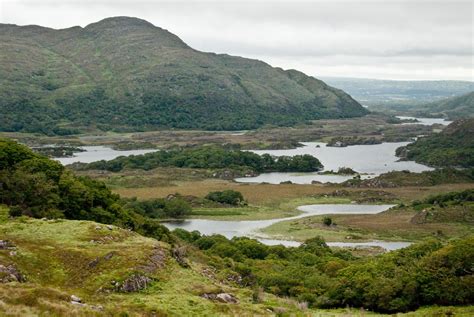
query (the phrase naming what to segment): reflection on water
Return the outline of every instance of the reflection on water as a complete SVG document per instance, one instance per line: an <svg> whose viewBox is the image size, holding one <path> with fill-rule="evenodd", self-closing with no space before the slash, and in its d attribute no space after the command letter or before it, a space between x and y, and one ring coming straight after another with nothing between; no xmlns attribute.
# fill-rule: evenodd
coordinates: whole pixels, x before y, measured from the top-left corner
<svg viewBox="0 0 474 317"><path fill-rule="evenodd" d="M413 122L401 123L404 124L414 124L427 125L429 126L434 124L449 125L453 121L449 121L442 118L423 118L404 116L397 116L397 118L404 120L410 120L415 119L419 121L417 122Z"/></svg>
<svg viewBox="0 0 474 317"><path fill-rule="evenodd" d="M319 159L324 166L324 170L333 170L337 171L340 167L349 167L356 171L368 175L362 175L362 179L372 177L394 170L398 171L403 170L408 170L414 172L420 172L433 169L429 167L412 161L397 161L400 159L395 156L395 150L399 147L407 145L409 142L403 142L385 143L373 145L357 145L345 147L328 147L325 143L313 142L303 142L304 146L295 149L285 150L258 150L252 151L258 154L262 154L267 153L271 155L278 156L284 155L289 156L309 154ZM247 177L234 179L238 182L243 182L256 183L265 182L273 184L279 184L280 182L289 181L299 184L309 184L313 181L340 183L353 177L352 176L332 175L319 175L316 173L264 173L254 177Z"/></svg>
<svg viewBox="0 0 474 317"><path fill-rule="evenodd" d="M115 150L109 147L101 146L84 146L79 148L86 150L83 152L76 152L73 157L57 158L53 158L58 161L63 165L71 164L77 162L85 163L89 163L102 160L111 160L120 156L138 155L158 151L155 149L129 150L119 151L120 150Z"/></svg>
<svg viewBox="0 0 474 317"><path fill-rule="evenodd" d="M291 217L266 220L242 221L228 221L197 219L191 219L173 222L162 223L171 230L179 228L189 231L196 230L205 235L220 234L229 239L244 236L255 238L261 242L268 245L276 245L281 244L285 246L298 246L301 242L290 240L284 240L270 239L266 236L258 231L280 221L292 220L310 216L330 214L376 214L387 210L394 205L368 205L346 204L316 204L297 207L304 213ZM379 246L389 250L405 247L410 243L402 242L370 241L372 242L333 242L327 244L331 246L346 246L350 247L357 246Z"/></svg>

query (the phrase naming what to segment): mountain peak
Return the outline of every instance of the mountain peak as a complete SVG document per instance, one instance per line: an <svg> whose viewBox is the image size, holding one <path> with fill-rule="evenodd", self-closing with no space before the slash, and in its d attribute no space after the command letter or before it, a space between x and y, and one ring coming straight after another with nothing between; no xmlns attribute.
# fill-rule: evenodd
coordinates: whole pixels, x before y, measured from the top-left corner
<svg viewBox="0 0 474 317"><path fill-rule="evenodd" d="M87 25L84 29L93 30L103 29L116 28L157 28L153 24L145 20L133 17L121 16L106 18L97 22Z"/></svg>

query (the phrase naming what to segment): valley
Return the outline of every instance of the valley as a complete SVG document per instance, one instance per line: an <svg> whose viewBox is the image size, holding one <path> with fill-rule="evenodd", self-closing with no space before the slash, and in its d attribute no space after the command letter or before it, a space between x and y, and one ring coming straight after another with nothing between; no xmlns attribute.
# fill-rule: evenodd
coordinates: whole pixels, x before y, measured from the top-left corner
<svg viewBox="0 0 474 317"><path fill-rule="evenodd" d="M385 316L408 317L474 316L474 82L463 80L417 80L428 74L446 73L446 78L465 78L461 61L468 54L464 44L458 48L434 30L418 38L419 25L407 18L402 39L386 35L398 34L399 17L385 28L385 16L405 6L397 3L386 4L386 15L365 16L380 32L367 32L358 13L345 7L317 19L316 14L331 7L299 4L266 5L264 14L258 6L225 3L246 10L221 10L220 3L213 3L195 26L187 22L205 3L198 1L179 13L158 21L163 27L139 18L124 16L107 17L94 22L88 18L72 27L0 23L0 277L0 316L139 316L311 316L320 317ZM359 76L362 71L400 79L410 73L414 80L371 79L330 77L328 73L352 75ZM429 59L431 55L448 59L451 53L456 56L456 64L448 65ZM167 12L175 3L153 8L146 16ZM445 22L456 24L461 12L457 7ZM220 52L226 47L231 52L247 52L252 59ZM238 19L219 24L220 19L238 13ZM178 36L164 28L171 20ZM133 8L140 11L151 4L141 3ZM315 69L326 76L310 76ZM303 72L287 65L302 65ZM107 3L96 14L114 5ZM384 35L371 43L368 38ZM450 11L436 13L437 19ZM422 14L432 7L427 2ZM298 20L291 15L300 10ZM258 16L258 24L249 23Z"/></svg>

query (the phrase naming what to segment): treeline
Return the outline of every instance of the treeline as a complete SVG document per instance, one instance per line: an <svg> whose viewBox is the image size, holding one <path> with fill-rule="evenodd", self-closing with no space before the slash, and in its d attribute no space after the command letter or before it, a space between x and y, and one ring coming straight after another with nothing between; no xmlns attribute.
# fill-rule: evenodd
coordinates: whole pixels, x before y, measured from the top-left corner
<svg viewBox="0 0 474 317"><path fill-rule="evenodd" d="M233 238L231 241L220 235L204 236L196 232L188 232L177 228L173 233L193 245L211 257L213 265L220 270L236 272L240 278L238 280L240 285L255 289L254 301L259 302L259 289L281 296L288 296L309 304L310 307L329 308L353 306L388 313L413 310L423 305L462 305L471 304L474 299L474 281L472 264L474 260L474 237L452 242L445 246L438 241L433 240L375 257L357 258L347 251L330 249L321 238L309 239L298 248L288 248L281 246L267 246L248 238Z"/></svg>
<svg viewBox="0 0 474 317"><path fill-rule="evenodd" d="M430 196L422 200L415 200L411 205L421 207L429 205L435 205L443 207L451 205L460 205L470 203L474 203L474 189L470 189L462 191L445 193L431 196Z"/></svg>
<svg viewBox="0 0 474 317"><path fill-rule="evenodd" d="M169 238L169 231L156 220L138 213L131 208L127 208L118 195L111 192L103 183L87 177L78 177L66 169L59 163L33 152L27 147L7 139L0 139L0 203L9 206L10 216L28 216L38 218L62 218L78 220L89 220L107 224L113 224L124 228L128 228L147 236L165 240Z"/></svg>
<svg viewBox="0 0 474 317"><path fill-rule="evenodd" d="M320 170L323 166L318 159L310 155L297 155L292 157L286 156L274 157L268 154L261 155L251 152L243 151L236 149L217 146L198 146L200 147L183 148L164 150L146 154L133 156L121 157L108 161L100 161L87 164L78 164L75 168L84 169L90 169L105 170L116 172L126 169L138 169L149 170L159 167L197 168L214 169L244 169L260 173L263 172L311 172Z"/></svg>

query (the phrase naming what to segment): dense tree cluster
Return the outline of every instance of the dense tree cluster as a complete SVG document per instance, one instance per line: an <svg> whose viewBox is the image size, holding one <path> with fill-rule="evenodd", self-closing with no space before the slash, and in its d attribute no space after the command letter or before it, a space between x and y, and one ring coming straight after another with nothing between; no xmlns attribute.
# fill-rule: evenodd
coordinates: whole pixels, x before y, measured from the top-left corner
<svg viewBox="0 0 474 317"><path fill-rule="evenodd" d="M77 168L105 170L116 172L120 171L126 168L131 169L141 169L148 170L159 167L201 168L212 169L247 169L256 172L312 172L322 169L322 165L318 159L310 155L297 155L292 157L286 156L274 157L267 154L261 155L251 152L218 146L198 146L200 147L183 148L164 150L140 155L121 157L108 161L100 161L87 164L79 164Z"/></svg>
<svg viewBox="0 0 474 317"><path fill-rule="evenodd" d="M223 190L225 191L220 191L210 192L205 198L212 201L225 204L237 206L237 205L241 205L245 203L243 195L240 192L232 190Z"/></svg>
<svg viewBox="0 0 474 317"><path fill-rule="evenodd" d="M5 139L0 139L0 203L8 205L12 216L20 216L24 215L39 218L61 218L83 220L90 220L102 223L114 224L122 227L129 228L146 235L158 238L163 238L167 235L168 231L165 227L159 224L157 220L141 215L129 208L125 208L119 196L113 193L101 182L85 177L77 177L57 162L35 153L28 148L13 141Z"/></svg>
<svg viewBox="0 0 474 317"><path fill-rule="evenodd" d="M240 273L242 286L262 287L265 291L281 296L290 296L307 303L311 306L325 308L353 306L384 312L395 312L412 310L424 305L460 305L472 303L474 299L474 281L472 264L474 260L474 238L469 238L444 245L438 241L433 240L375 257L356 258L347 251L330 249L320 237L308 240L299 247L267 246L248 238L233 238L231 241L220 235L204 236L197 233L177 229L172 232L182 239L194 245L213 258L212 262L217 268L231 270Z"/></svg>

